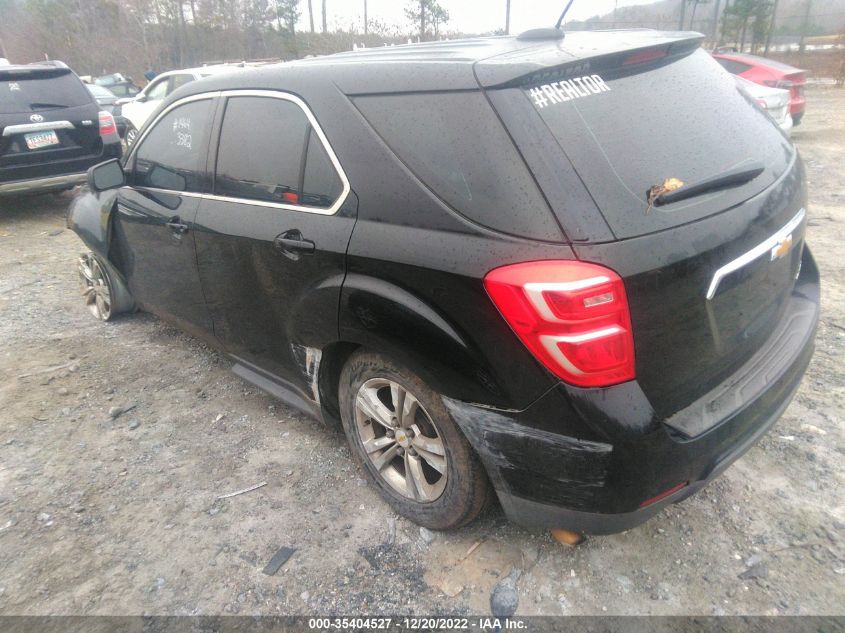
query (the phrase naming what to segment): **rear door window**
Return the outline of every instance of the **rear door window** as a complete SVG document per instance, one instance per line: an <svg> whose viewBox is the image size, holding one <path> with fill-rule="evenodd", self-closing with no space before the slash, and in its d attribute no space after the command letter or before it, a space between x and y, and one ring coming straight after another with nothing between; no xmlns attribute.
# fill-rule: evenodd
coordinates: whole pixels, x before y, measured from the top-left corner
<svg viewBox="0 0 845 633"><path fill-rule="evenodd" d="M721 58L715 58L718 63L726 70L732 74L738 75L751 69L751 65L733 60Z"/></svg>
<svg viewBox="0 0 845 633"><path fill-rule="evenodd" d="M79 78L69 71L63 69L56 72L49 72L35 74L27 73L19 76L9 73L0 73L0 113L5 114L37 112L93 104L93 98Z"/></svg>
<svg viewBox="0 0 845 633"><path fill-rule="evenodd" d="M219 141L215 179L215 195L290 205L320 208L330 208L342 193L342 182L323 144L302 108L294 102L281 98L254 96L228 98Z"/></svg>
<svg viewBox="0 0 845 633"><path fill-rule="evenodd" d="M479 224L509 234L548 240L561 239L560 229L522 159L482 93L477 92L383 95L356 98L354 102L370 124L402 162L443 201L460 214Z"/></svg>
<svg viewBox="0 0 845 633"><path fill-rule="evenodd" d="M207 137L212 118L212 99L204 99L183 104L171 110L158 121L143 138L134 153L134 162L130 181L131 185L181 192L202 192L207 152Z"/></svg>
<svg viewBox="0 0 845 633"><path fill-rule="evenodd" d="M522 91L528 107L534 109L546 124L550 136L564 150L618 238L626 238L666 229L723 211L750 198L773 184L787 169L794 157L794 148L774 122L705 51L699 49L679 58L609 69L602 77L606 90L585 90L575 98L554 98L554 79L540 86L526 86ZM736 169L749 167L761 162L766 171L746 184L718 190L663 206L649 208L647 191L672 178L691 185Z"/></svg>

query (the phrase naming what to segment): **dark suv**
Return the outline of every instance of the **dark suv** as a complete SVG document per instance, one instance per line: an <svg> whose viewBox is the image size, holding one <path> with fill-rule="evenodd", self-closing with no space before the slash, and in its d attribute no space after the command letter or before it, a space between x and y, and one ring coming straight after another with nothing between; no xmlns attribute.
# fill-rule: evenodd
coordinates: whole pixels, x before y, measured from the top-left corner
<svg viewBox="0 0 845 633"><path fill-rule="evenodd" d="M643 31L594 33L535 32L519 36L394 47L309 60L192 82L174 93L143 129L124 165L110 162L91 170L90 187L72 206L68 222L91 250L79 263L84 291L92 312L103 320L137 305L212 342L232 356L235 374L326 422L340 424L370 479L396 511L429 528L453 528L474 519L494 494L516 523L598 533L626 530L701 488L747 450L776 421L794 394L811 357L819 303L819 274L805 241L806 189L802 163L789 139L700 46L700 35Z"/></svg>
<svg viewBox="0 0 845 633"><path fill-rule="evenodd" d="M42 192L70 188L83 182L88 168L107 159L122 157L122 148L114 119L110 113L101 110L93 96L78 77L62 62L43 62L38 64L0 66L0 195Z"/></svg>

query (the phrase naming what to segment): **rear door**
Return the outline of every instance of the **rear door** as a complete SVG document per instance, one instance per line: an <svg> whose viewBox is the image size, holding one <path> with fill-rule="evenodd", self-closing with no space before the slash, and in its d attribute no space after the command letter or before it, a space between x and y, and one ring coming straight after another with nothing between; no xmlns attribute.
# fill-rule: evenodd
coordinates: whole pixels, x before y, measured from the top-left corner
<svg viewBox="0 0 845 633"><path fill-rule="evenodd" d="M98 107L94 99L76 75L66 68L46 68L42 67L6 69L0 68L0 181L10 181L84 171L102 152L102 142L99 132Z"/></svg>
<svg viewBox="0 0 845 633"><path fill-rule="evenodd" d="M805 192L802 169L794 147L773 121L706 52L669 46L621 53L572 68L551 69L538 78L528 77L519 87L487 90L544 189L579 258L612 267L625 278L635 337L638 379L658 412L669 415L724 380L761 347L778 324L798 270L804 230ZM716 187L677 202L650 204L650 194L678 182L690 187L727 173L757 166L759 173L745 181ZM574 189L585 188L592 200L573 206Z"/></svg>
<svg viewBox="0 0 845 633"><path fill-rule="evenodd" d="M201 195L206 187L206 166L209 132L214 115L215 101L212 97L200 97L182 103L165 112L140 140L127 163L128 185L119 189L110 256L127 281L132 294L146 309L178 323L184 328L199 334L210 335L212 324L204 300L197 270L194 237L195 221Z"/></svg>
<svg viewBox="0 0 845 633"><path fill-rule="evenodd" d="M349 185L328 141L311 112L299 98L285 93L265 91L237 91L227 94L217 149L213 195L204 197L197 220L197 255L203 288L214 324L215 334L230 353L267 371L312 398L311 388L303 382L301 340L303 316L307 322L304 327L313 332L336 332L340 282L345 270L345 255L357 211L348 199ZM310 298L319 293L330 293L326 302L334 308L328 311L313 309Z"/></svg>

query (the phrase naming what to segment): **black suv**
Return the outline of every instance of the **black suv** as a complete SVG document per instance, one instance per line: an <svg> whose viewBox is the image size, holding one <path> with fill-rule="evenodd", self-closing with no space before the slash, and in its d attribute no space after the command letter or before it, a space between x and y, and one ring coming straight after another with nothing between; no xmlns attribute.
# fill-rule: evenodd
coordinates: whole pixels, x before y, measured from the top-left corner
<svg viewBox="0 0 845 633"><path fill-rule="evenodd" d="M88 168L107 159L122 157L122 147L113 116L99 108L95 99L82 82L69 68L60 62L43 62L39 64L0 66L0 195L42 192L70 188L85 181L85 173Z"/></svg>
<svg viewBox="0 0 845 633"><path fill-rule="evenodd" d="M700 35L643 31L539 34L403 46L326 57L194 81L175 92L144 128L123 166L114 161L91 170L90 189L73 203L68 222L91 250L79 263L84 292L92 312L103 320L137 305L212 342L232 356L236 374L321 420L343 425L354 454L385 499L401 514L430 528L447 529L472 521L495 494L509 517L519 523L597 533L625 530L703 487L765 434L789 403L810 360L819 309L819 274L805 241L806 189L801 159L787 137L700 46Z"/></svg>

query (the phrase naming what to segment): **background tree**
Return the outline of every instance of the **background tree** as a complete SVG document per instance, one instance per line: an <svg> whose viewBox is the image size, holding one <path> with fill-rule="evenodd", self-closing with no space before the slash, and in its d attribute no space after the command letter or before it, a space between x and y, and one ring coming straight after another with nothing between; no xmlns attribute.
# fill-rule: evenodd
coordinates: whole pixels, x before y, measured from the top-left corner
<svg viewBox="0 0 845 633"><path fill-rule="evenodd" d="M419 37L420 41L426 41L430 32L435 38L439 36L440 26L446 24L449 19L449 13L438 4L437 0L412 0L405 9L405 13L408 20L413 24L418 26Z"/></svg>

